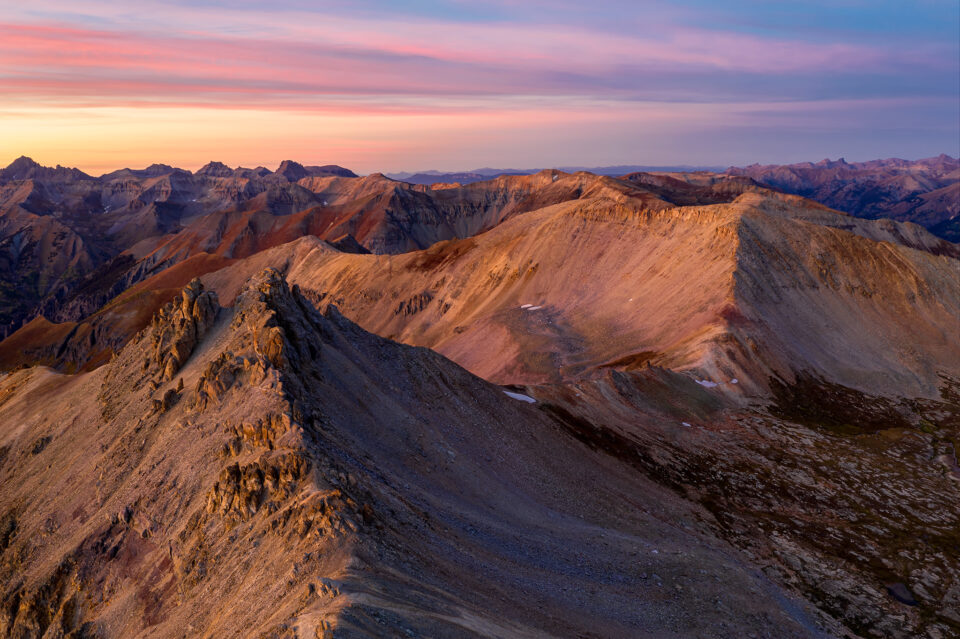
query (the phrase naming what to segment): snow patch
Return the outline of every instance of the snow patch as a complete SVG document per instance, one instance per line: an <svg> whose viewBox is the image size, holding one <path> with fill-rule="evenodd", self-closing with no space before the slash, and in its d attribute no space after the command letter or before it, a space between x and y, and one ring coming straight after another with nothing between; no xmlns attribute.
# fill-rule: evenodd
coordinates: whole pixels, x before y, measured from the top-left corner
<svg viewBox="0 0 960 639"><path fill-rule="evenodd" d="M525 402L530 403L536 403L535 399L527 395L504 390L503 392L508 396L514 399Z"/></svg>
<svg viewBox="0 0 960 639"><path fill-rule="evenodd" d="M687 427L691 427L691 424L687 422L682 422L682 426Z"/></svg>
<svg viewBox="0 0 960 639"><path fill-rule="evenodd" d="M524 304L519 307L522 309L527 309L531 307L533 305L531 304Z"/></svg>
<svg viewBox="0 0 960 639"><path fill-rule="evenodd" d="M702 386L709 388L715 387L719 385L718 383L708 380L699 380L695 381Z"/></svg>
<svg viewBox="0 0 960 639"><path fill-rule="evenodd" d="M526 309L526 310L531 311L533 311L541 309L543 307L538 305L539 306L531 306Z"/></svg>
<svg viewBox="0 0 960 639"><path fill-rule="evenodd" d="M738 379L736 378L734 378L730 380L731 385L732 384L738 384Z"/></svg>

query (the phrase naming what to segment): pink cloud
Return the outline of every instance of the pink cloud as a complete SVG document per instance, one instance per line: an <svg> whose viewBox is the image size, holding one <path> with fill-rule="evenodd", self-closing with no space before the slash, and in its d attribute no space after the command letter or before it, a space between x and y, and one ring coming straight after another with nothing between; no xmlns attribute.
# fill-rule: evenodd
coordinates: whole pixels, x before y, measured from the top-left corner
<svg viewBox="0 0 960 639"><path fill-rule="evenodd" d="M244 95L270 103L297 100L297 96L512 95L631 97L636 90L623 76L625 68L634 73L737 71L749 73L798 72L829 68L862 68L884 64L884 56L876 50L844 44L818 45L688 29L670 31L655 38L602 34L569 27L531 28L502 24L462 24L439 29L435 23L402 23L386 25L333 18L319 26L290 26L291 33L270 38L263 36L230 37L186 31L168 34L119 32L60 25L0 23L0 63L7 72L0 81L10 99L38 99L85 95L90 100L134 99L209 102L216 96Z"/></svg>

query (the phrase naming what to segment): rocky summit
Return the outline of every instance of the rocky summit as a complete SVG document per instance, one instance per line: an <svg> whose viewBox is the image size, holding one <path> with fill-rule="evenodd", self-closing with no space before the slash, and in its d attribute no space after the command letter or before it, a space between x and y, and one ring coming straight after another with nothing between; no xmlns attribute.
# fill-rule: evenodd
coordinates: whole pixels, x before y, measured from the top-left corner
<svg viewBox="0 0 960 639"><path fill-rule="evenodd" d="M302 638L365 637L745 637L950 639L960 634L960 247L901 216L851 215L793 193L817 171L901 176L916 166L830 162L780 171L759 167L724 173L632 173L616 177L558 171L425 185L286 160L276 171L211 162L195 173L161 165L94 177L21 159L0 173L0 308L6 336L0 343L0 637L223 637Z"/></svg>

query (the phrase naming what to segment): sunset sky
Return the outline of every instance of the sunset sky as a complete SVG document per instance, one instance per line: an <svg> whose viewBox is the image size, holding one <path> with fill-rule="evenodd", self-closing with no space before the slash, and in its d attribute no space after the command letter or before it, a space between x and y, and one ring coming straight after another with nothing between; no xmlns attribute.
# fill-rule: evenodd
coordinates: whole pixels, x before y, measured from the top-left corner
<svg viewBox="0 0 960 639"><path fill-rule="evenodd" d="M644 164L721 165L814 160L844 156L849 160L957 154L960 147L960 4L955 0L682 1L678 2L526 0L380 2L375 0L347 1L32 0L4 3L0 13L0 166L25 153L42 163L76 166L93 173L160 162L194 169L212 159L235 165L273 167L287 157L309 164L337 163L361 172L429 169L460 170L486 166L526 168L569 165Z"/></svg>

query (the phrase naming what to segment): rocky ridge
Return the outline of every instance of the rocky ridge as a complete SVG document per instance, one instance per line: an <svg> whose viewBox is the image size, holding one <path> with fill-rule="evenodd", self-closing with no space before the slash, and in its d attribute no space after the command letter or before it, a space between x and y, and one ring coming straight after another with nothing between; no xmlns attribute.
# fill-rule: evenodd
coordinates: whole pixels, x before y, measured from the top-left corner
<svg viewBox="0 0 960 639"><path fill-rule="evenodd" d="M731 637L754 633L817 638L831 624L735 559L701 524L701 514L622 464L568 437L553 418L469 374L430 351L394 344L365 333L331 308L322 316L275 271L266 271L245 286L232 310L210 313L213 298L194 282L109 364L91 373L65 377L36 367L0 379L0 421L22 425L1 439L2 519L0 632L6 636L180 636L184 633L273 637L430 636L529 636L582 634L683 636L704 631ZM24 395L43 392L48 410L38 413ZM205 327L192 343L191 321ZM170 378L171 357L182 364ZM31 482L10 482L29 473Z"/></svg>

